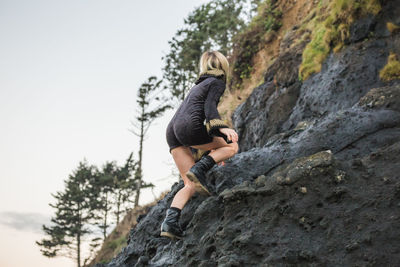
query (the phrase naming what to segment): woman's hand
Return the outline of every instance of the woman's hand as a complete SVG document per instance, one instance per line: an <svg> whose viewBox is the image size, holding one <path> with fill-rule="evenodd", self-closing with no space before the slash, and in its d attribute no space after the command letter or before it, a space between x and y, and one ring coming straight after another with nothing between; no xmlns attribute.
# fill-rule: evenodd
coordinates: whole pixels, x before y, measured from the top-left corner
<svg viewBox="0 0 400 267"><path fill-rule="evenodd" d="M227 128L219 128L219 131L227 136L228 140L229 140L233 142L238 142L238 135L233 129Z"/></svg>

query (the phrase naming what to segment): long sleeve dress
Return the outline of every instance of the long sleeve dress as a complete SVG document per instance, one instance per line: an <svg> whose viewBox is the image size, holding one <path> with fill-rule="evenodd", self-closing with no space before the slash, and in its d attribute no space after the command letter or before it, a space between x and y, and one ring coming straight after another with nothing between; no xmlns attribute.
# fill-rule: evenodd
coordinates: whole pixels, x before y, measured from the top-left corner
<svg viewBox="0 0 400 267"><path fill-rule="evenodd" d="M189 146L209 143L213 141L213 136L218 136L222 137L227 141L226 136L217 129L230 127L222 120L217 108L220 98L224 92L226 85L224 80L224 76L207 73L205 73L195 81L195 85L191 89L167 126L166 135L167 142L171 151L174 148L180 146Z"/></svg>

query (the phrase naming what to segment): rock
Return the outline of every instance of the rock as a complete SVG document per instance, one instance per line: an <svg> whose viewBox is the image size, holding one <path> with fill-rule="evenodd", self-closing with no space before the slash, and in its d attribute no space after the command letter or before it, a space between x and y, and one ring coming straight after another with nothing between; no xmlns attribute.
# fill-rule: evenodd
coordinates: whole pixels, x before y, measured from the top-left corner
<svg viewBox="0 0 400 267"><path fill-rule="evenodd" d="M367 108L382 109L388 109L398 111L400 112L400 83L391 86L387 86L375 88L371 89L367 94L360 99L360 105Z"/></svg>
<svg viewBox="0 0 400 267"><path fill-rule="evenodd" d="M252 95L234 111L233 123L240 136L240 152L222 166L214 166L207 174L207 178L216 195L208 197L195 194L182 210L181 222L186 236L177 242L159 236L160 225L175 194L183 185L182 181L173 185L171 191L146 214L131 231L127 247L106 266L237 266L396 266L400 261L399 224L400 214L400 81L382 82L379 78L379 70L385 65L389 51L399 47L400 33L388 34L385 25L387 19L399 24L400 5L395 1L383 1L382 11L377 17L366 17L356 22L351 28L351 36L346 47L336 54L331 53L323 64L321 71L302 83L297 78L304 43L290 45L296 35L296 28L289 31L280 43L280 54L265 73L265 82L253 90Z"/></svg>
<svg viewBox="0 0 400 267"><path fill-rule="evenodd" d="M294 129L294 131L302 131L306 129L310 126L310 123L306 121L300 121Z"/></svg>

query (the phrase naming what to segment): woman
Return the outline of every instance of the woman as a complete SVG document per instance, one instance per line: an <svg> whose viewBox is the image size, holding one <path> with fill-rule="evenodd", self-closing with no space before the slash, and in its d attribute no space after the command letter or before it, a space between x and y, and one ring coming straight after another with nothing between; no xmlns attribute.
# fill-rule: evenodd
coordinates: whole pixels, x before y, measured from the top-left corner
<svg viewBox="0 0 400 267"><path fill-rule="evenodd" d="M200 72L199 77L178 109L168 125L166 132L167 141L172 155L182 178L184 182L184 187L177 192L171 204L171 207L167 210L166 217L161 226L161 236L166 236L172 238L182 238L182 230L179 224L180 213L184 206L196 191L198 191L210 194L206 182L206 173L217 163L234 156L238 151L238 137L237 133L222 121L217 109L220 98L224 92L226 85L226 80L229 67L228 61L224 55L217 51L211 51L202 53L199 64ZM196 162L192 153L192 149L205 152L201 158Z"/></svg>

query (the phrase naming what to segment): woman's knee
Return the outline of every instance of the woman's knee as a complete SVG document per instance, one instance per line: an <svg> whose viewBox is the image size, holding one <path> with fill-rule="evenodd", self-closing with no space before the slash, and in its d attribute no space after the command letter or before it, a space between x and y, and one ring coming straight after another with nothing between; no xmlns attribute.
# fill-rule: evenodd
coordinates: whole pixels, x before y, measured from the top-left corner
<svg viewBox="0 0 400 267"><path fill-rule="evenodd" d="M236 142L232 142L234 143L229 144L230 149L231 147L230 153L230 157L231 157L238 153L238 148L239 150L238 143Z"/></svg>
<svg viewBox="0 0 400 267"><path fill-rule="evenodd" d="M234 151L236 155L237 154L239 150L239 147L237 142L235 142L233 143L234 147Z"/></svg>
<svg viewBox="0 0 400 267"><path fill-rule="evenodd" d="M196 190L195 184L192 182L191 181L187 181L186 183L185 181L184 188L187 190L192 194L194 194Z"/></svg>

